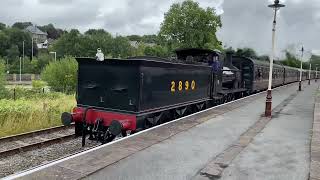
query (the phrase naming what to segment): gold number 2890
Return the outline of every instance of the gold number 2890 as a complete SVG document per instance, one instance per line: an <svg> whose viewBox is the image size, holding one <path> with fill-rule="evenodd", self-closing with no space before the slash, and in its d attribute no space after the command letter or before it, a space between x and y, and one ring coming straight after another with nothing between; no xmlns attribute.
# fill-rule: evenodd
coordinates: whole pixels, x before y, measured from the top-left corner
<svg viewBox="0 0 320 180"><path fill-rule="evenodd" d="M196 82L193 80L192 79L191 83L188 81L177 81L177 83L178 87L177 87L179 91L182 91L183 89L187 91L190 90L195 90L196 86ZM176 90L176 81L171 81L171 92L175 92Z"/></svg>

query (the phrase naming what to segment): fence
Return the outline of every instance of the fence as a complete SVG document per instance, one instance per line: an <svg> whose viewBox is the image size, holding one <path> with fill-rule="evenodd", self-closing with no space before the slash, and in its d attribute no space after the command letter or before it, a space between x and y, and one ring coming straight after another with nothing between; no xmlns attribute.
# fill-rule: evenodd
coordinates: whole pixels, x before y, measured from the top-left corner
<svg viewBox="0 0 320 180"><path fill-rule="evenodd" d="M21 74L21 81L25 81L40 80L40 75L38 74ZM15 82L20 81L20 74L7 74L6 76L6 80L9 82Z"/></svg>

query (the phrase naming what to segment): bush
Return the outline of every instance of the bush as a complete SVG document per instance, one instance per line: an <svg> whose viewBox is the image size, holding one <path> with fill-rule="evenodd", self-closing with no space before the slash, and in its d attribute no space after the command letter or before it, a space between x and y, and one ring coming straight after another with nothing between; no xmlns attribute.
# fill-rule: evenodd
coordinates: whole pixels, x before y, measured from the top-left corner
<svg viewBox="0 0 320 180"><path fill-rule="evenodd" d="M50 64L45 67L41 74L41 79L47 82L49 87L53 90L55 91L67 93L69 94L75 92L76 88L77 80L77 73L78 65L76 61L73 57L67 56L69 57L65 57L59 61L55 62L51 62Z"/></svg>
<svg viewBox="0 0 320 180"><path fill-rule="evenodd" d="M6 77L5 71L5 67L4 60L0 58L0 99L1 99L5 98L8 94L7 90L5 88L5 80L6 82L5 75Z"/></svg>
<svg viewBox="0 0 320 180"><path fill-rule="evenodd" d="M37 80L33 80L32 83L32 88L34 89L38 89L36 90L41 89L43 88L48 85L47 84L45 81Z"/></svg>

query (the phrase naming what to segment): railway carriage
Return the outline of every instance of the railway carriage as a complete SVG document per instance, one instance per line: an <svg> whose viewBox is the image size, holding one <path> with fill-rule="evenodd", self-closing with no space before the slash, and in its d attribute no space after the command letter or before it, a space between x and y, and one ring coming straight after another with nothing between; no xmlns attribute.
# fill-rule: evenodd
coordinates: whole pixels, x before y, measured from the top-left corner
<svg viewBox="0 0 320 180"><path fill-rule="evenodd" d="M285 84L291 83L294 82L299 81L300 74L300 70L298 68L290 67L286 66L284 69L285 74L283 75L285 75L285 79L284 80Z"/></svg>
<svg viewBox="0 0 320 180"><path fill-rule="evenodd" d="M233 60L234 65L238 68L242 70L242 76L244 83L244 87L250 89L251 93L260 91L265 90L268 88L269 68L269 63L268 63L261 61L254 60L250 58L242 57L234 57ZM276 87L284 84L285 83L284 78L284 67L280 65L274 64L273 69L273 76L272 87Z"/></svg>

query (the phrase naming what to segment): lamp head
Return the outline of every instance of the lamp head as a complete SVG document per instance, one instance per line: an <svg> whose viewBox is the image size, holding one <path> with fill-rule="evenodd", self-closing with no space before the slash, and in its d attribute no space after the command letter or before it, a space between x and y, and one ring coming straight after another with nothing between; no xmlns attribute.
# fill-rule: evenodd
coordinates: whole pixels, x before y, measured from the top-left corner
<svg viewBox="0 0 320 180"><path fill-rule="evenodd" d="M277 9L275 10L282 8L280 7L285 7L285 5L279 3L281 2L279 0L275 0L274 2L275 3L267 6L274 9Z"/></svg>

